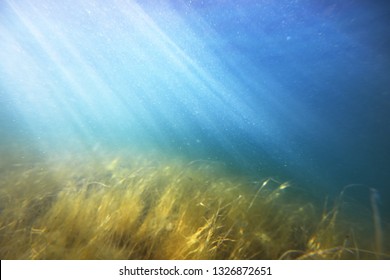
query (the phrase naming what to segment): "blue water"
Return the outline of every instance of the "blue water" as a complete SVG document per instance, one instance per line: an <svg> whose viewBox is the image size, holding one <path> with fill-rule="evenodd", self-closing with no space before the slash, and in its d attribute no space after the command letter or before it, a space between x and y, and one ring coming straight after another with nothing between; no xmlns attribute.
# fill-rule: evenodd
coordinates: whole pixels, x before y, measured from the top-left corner
<svg viewBox="0 0 390 280"><path fill-rule="evenodd" d="M3 147L28 147L43 155L62 150L109 148L135 148L141 151L156 150L193 159L207 159L221 161L234 170L255 178L272 176L323 192L337 193L348 184L361 184L369 195L369 188L377 189L384 209L390 202L390 32L390 5L385 1L311 1L307 0L253 1L78 1L5 1L0 2L0 142Z"/></svg>

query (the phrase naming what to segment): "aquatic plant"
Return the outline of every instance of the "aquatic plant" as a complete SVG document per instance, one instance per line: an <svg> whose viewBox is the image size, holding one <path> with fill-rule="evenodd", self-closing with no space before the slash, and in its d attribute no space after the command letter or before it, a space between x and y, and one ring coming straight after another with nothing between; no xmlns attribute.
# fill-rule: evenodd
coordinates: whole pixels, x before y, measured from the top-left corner
<svg viewBox="0 0 390 280"><path fill-rule="evenodd" d="M374 213L374 227L372 221L372 210L379 212L375 205L370 209L358 209L359 219L350 210L358 205L345 199L344 190L329 209L327 203L321 211L316 202L302 195L294 186L268 177L254 184L247 178L226 173L222 165L209 161L196 161L187 163L183 160L169 158L126 155L122 152L121 156L108 154L74 156L66 158L47 160L32 164L19 163L2 169L0 192L1 211L0 216L0 258L5 259L350 259L389 258L389 248L383 246L383 235L378 213Z"/></svg>

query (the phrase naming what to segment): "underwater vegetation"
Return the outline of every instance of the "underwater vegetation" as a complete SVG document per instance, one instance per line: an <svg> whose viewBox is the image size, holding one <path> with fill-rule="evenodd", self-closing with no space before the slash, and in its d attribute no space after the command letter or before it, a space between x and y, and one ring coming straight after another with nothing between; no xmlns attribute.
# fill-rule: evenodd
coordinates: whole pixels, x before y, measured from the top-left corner
<svg viewBox="0 0 390 280"><path fill-rule="evenodd" d="M82 155L49 160L10 164L1 167L0 198L0 259L7 259L389 259L390 253L386 238L389 230L388 224L381 220L373 192L367 207L347 197L353 190L353 186L346 187L335 200L322 201L308 195L293 185L270 178L261 178L254 182L243 176L230 174L221 163L209 161L188 161L157 156L122 155Z"/></svg>

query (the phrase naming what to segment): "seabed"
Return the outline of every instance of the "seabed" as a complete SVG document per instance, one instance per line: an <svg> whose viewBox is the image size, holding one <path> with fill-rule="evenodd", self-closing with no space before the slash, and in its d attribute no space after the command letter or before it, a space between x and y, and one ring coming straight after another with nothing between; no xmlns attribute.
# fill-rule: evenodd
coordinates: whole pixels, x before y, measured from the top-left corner
<svg viewBox="0 0 390 280"><path fill-rule="evenodd" d="M101 153L94 155L61 156L43 161L6 159L1 165L0 200L0 259L7 259L170 259L334 259L389 259L390 251L385 239L389 235L389 226L381 220L379 210L374 199L369 200L367 207L348 199L348 192L353 191L353 187L346 187L335 200L311 198L305 191L287 182L280 182L272 178L260 178L256 181L228 172L222 163L210 161L188 161L152 155Z"/></svg>

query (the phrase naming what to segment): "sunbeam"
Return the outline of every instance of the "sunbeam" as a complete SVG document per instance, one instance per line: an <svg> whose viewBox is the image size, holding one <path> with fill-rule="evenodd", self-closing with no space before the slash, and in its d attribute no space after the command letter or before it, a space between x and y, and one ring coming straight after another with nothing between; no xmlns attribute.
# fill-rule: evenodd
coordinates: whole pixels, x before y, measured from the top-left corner
<svg viewBox="0 0 390 280"><path fill-rule="evenodd" d="M388 258L389 252L385 238L388 228L389 189L390 173L390 83L387 76L390 70L389 5L359 1L253 1L136 1L114 0L17 1L5 0L0 5L0 191L0 229L1 257L10 258L207 258L298 258ZM27 245L14 254L2 231L13 232L21 232L18 241ZM364 186L348 198L345 207L339 194L343 187L356 184ZM334 208L322 207L325 197L336 200ZM384 205L380 205L365 190L380 194ZM48 245L33 239L47 234ZM166 254L157 254L153 247L159 243ZM101 242L108 244L103 253L95 250ZM77 231L83 232L83 240L75 238ZM64 220L63 225L55 220L56 214ZM64 252L67 243L74 251ZM133 218L125 211L134 211ZM13 205L23 205L18 211Z"/></svg>

